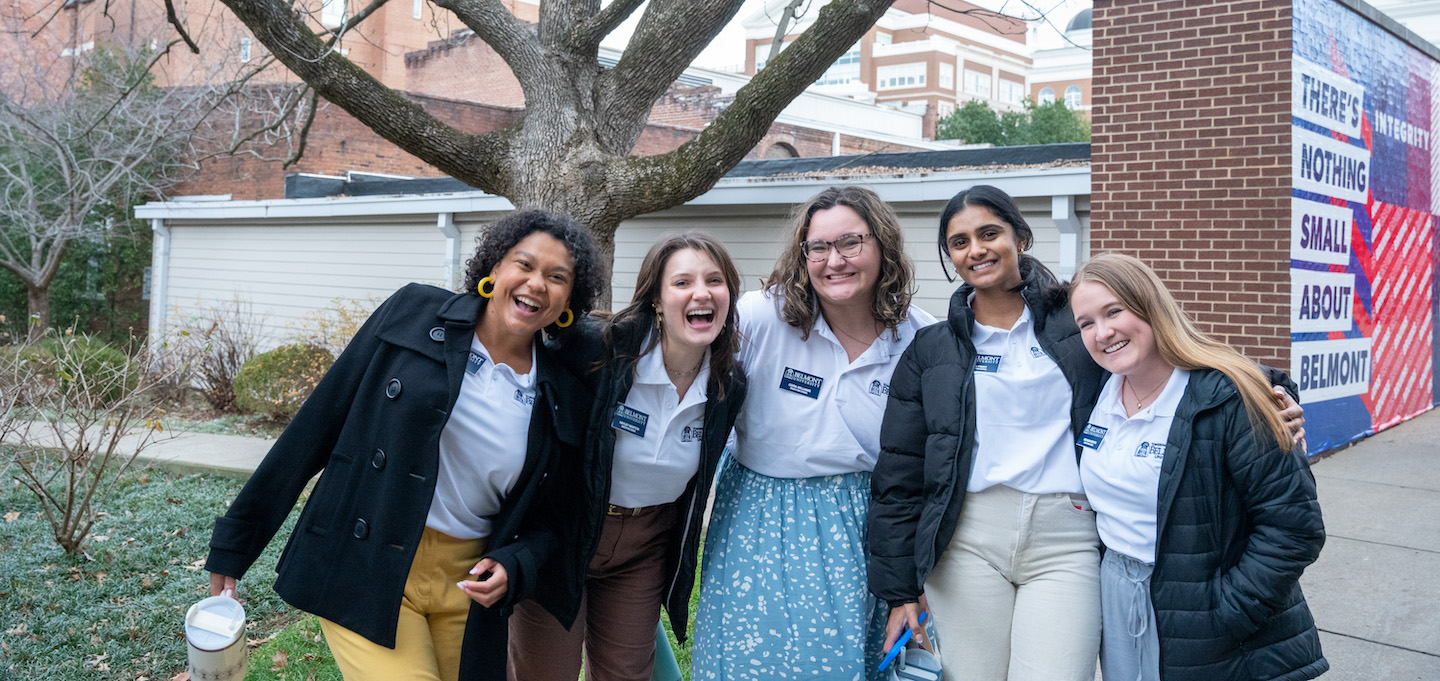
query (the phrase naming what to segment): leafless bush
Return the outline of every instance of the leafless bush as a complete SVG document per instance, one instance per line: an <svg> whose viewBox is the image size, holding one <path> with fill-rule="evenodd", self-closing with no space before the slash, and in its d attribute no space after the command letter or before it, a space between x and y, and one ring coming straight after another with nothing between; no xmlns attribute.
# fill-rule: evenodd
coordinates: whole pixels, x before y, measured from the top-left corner
<svg viewBox="0 0 1440 681"><path fill-rule="evenodd" d="M57 543L68 553L79 553L99 514L101 506L139 454L160 437L162 408L153 397L154 387L167 378L145 371L147 357L135 357L82 336L53 334L39 343L8 347L0 356L0 387L5 391L0 406L9 412L0 431L0 447L11 476L38 497Z"/></svg>
<svg viewBox="0 0 1440 681"><path fill-rule="evenodd" d="M369 296L361 300L334 299L322 310L306 313L295 336L297 342L326 349L334 358L339 356L360 328L382 301L379 297Z"/></svg>
<svg viewBox="0 0 1440 681"><path fill-rule="evenodd" d="M189 373L209 405L218 412L235 412L236 408L233 380L247 361L256 355L264 334L263 326L247 300L237 296L229 301L184 319L167 345L167 350L176 353L167 362Z"/></svg>

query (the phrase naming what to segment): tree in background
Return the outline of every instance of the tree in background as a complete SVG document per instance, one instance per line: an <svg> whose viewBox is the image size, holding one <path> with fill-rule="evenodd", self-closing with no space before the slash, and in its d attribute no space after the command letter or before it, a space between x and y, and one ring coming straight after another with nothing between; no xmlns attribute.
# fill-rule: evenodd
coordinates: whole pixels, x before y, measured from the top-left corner
<svg viewBox="0 0 1440 681"><path fill-rule="evenodd" d="M988 143L997 146L1082 142L1090 141L1090 124L1076 111L1070 109L1059 99L1042 105L1026 100L1024 111L1009 111L998 114L985 103L978 100L972 100L936 123L936 139L958 139L970 144Z"/></svg>

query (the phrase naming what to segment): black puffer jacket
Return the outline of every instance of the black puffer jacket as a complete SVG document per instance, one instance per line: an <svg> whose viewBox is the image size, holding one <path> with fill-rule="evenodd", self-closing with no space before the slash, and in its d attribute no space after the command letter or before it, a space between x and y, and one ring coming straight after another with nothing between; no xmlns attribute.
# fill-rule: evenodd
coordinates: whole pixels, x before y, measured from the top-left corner
<svg viewBox="0 0 1440 681"><path fill-rule="evenodd" d="M1281 451L1274 444L1263 445L1255 439L1245 407L1233 383L1219 371L1193 371L1169 433L1159 485L1157 552L1151 587L1159 640L1161 678L1171 681L1232 679L1297 680L1314 678L1330 668L1321 651L1317 630L1298 583L1303 569L1317 558L1325 538L1314 478L1301 450Z"/></svg>
<svg viewBox="0 0 1440 681"><path fill-rule="evenodd" d="M924 583L956 531L971 470L976 430L974 380L976 352L971 336L974 314L967 301L974 288L964 285L952 295L947 320L921 330L904 353L894 373L881 431L881 450L872 478L872 501L869 523L870 543L869 582L872 593L893 605L918 599ZM1059 365L1072 391L1071 432L1082 432L1104 381L1104 373L1090 358L1070 311L1065 291L1045 268L1026 256L1021 262L1023 292L1041 348Z"/></svg>
<svg viewBox="0 0 1440 681"><path fill-rule="evenodd" d="M649 334L648 324L623 322L612 327L613 348L607 357L602 334L605 322L587 320L578 340L568 344L562 356L596 392L588 428L581 494L584 501L584 513L578 515L578 539L566 549L564 569L570 588L579 593L598 545L610 496L616 433L611 424L617 405L625 399L634 382L634 363L616 360L617 356L637 356ZM689 599L692 591L703 517L716 469L747 391L746 379L738 363L724 377L711 372L704 411L700 468L679 499L679 522L672 530L667 545L665 572L669 576L665 589L664 603L677 639L683 642L686 637ZM723 385L723 398L718 396Z"/></svg>

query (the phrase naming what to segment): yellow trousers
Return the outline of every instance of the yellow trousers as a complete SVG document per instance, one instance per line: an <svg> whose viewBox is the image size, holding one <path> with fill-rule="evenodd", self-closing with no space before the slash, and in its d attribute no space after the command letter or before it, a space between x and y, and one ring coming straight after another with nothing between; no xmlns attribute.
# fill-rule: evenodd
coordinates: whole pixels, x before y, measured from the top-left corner
<svg viewBox="0 0 1440 681"><path fill-rule="evenodd" d="M464 632L471 601L455 584L471 577L468 573L484 553L485 539L457 539L426 527L423 533L405 585L396 632L396 647L392 649L378 645L335 623L321 618L321 626L327 642L346 681L457 681Z"/></svg>

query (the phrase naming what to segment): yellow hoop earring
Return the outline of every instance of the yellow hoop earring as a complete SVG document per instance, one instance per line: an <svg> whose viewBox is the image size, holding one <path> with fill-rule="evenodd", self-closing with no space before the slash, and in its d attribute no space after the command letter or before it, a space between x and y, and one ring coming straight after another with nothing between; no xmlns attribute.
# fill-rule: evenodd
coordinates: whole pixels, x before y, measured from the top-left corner
<svg viewBox="0 0 1440 681"><path fill-rule="evenodd" d="M487 276L478 281L477 287L477 293L484 298L492 298L494 294L494 282L492 278ZM489 292L487 292L485 287L487 282L491 284Z"/></svg>
<svg viewBox="0 0 1440 681"><path fill-rule="evenodd" d="M563 310L562 315L563 322L557 319L556 326L560 328L565 328L571 325L575 320L575 316L572 310L568 307Z"/></svg>

